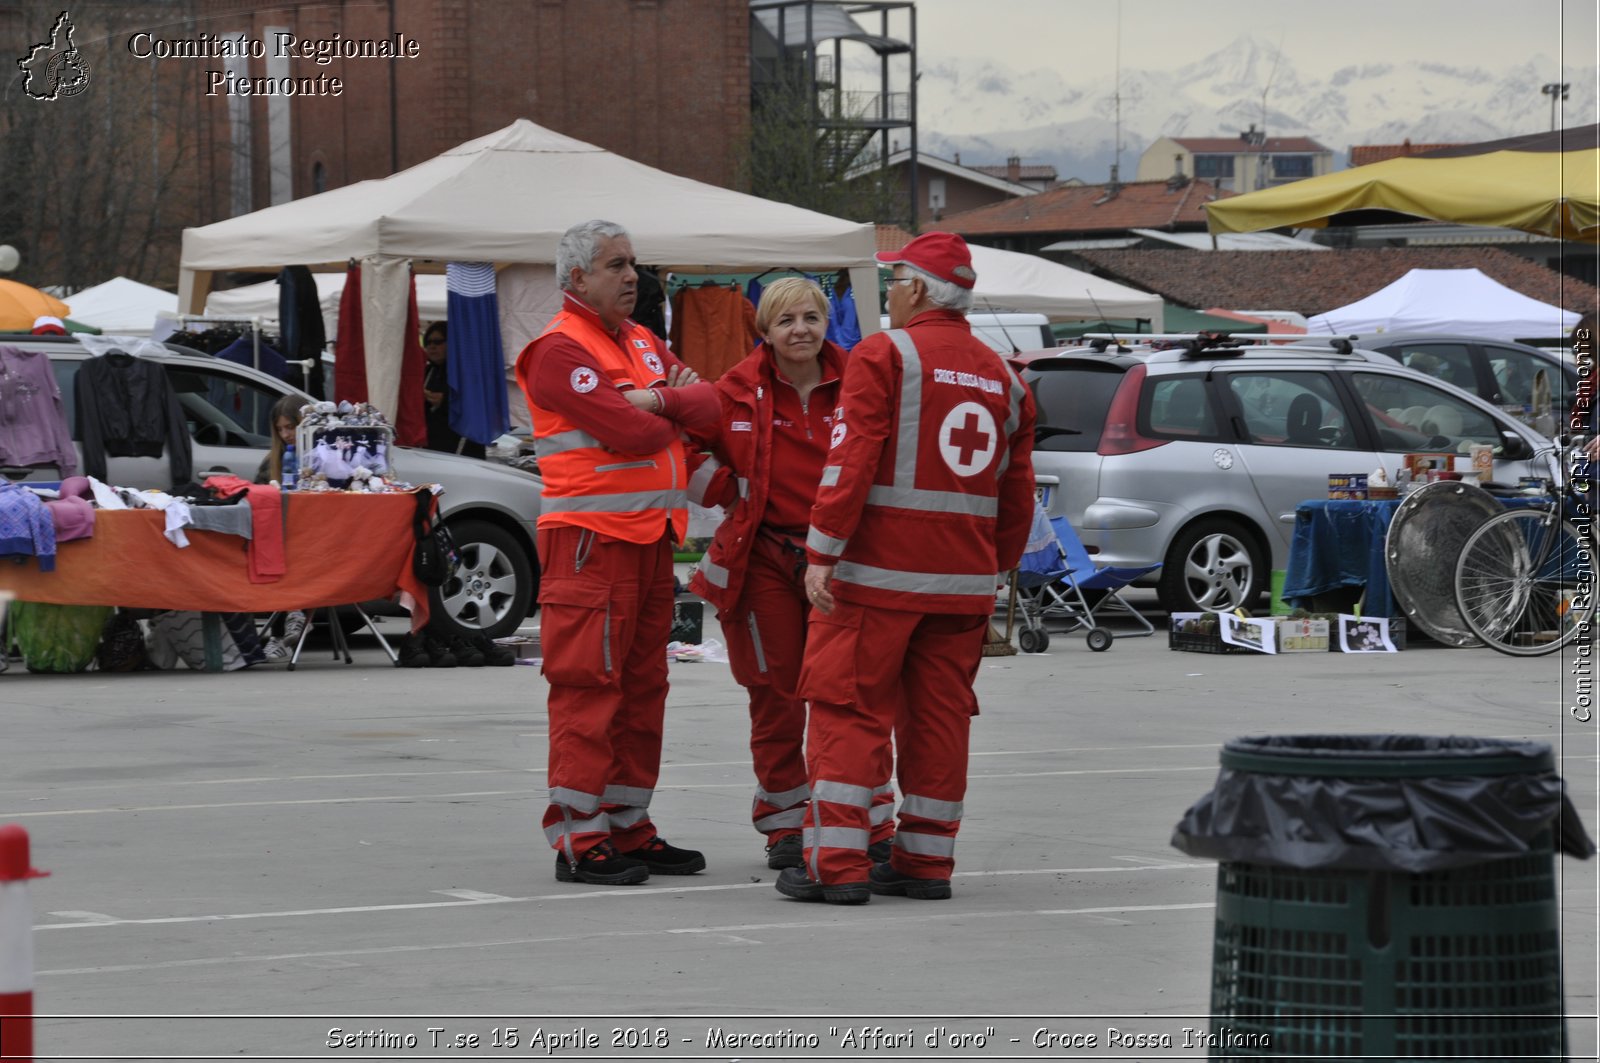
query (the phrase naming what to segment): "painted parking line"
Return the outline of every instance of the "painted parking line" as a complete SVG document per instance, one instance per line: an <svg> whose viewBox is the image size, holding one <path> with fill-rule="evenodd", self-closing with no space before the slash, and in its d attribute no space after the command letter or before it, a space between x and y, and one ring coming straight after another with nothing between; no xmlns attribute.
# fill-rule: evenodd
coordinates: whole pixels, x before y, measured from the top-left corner
<svg viewBox="0 0 1600 1063"><path fill-rule="evenodd" d="M289 918L478 907L492 905L574 901L621 897L642 898L673 894L695 894L772 888L770 881L669 886L633 886L609 890L572 891L520 898L466 890L442 890L433 892L453 896L453 900L239 913L216 913L124 919L98 913L51 913L63 917L74 916L76 921L35 925L35 931L96 929L114 926L135 926ZM1032 869L1008 869L956 872L953 878L979 878L1048 875L1107 874L1125 875L1168 870L1208 870L1215 865L1200 863L1176 863L1152 866L1108 866Z"/></svg>

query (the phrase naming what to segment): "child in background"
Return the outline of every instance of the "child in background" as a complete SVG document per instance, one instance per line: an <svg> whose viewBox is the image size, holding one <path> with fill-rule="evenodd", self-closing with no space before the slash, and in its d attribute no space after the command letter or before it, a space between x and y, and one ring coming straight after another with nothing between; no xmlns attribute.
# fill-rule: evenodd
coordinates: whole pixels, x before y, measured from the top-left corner
<svg viewBox="0 0 1600 1063"><path fill-rule="evenodd" d="M290 394L281 397L271 410L270 421L272 428L270 450L262 461L255 478L256 483L284 482L284 461L286 448L294 445L302 407L312 401L300 395ZM291 647L298 644L307 622L304 611L294 610L284 616L282 646Z"/></svg>

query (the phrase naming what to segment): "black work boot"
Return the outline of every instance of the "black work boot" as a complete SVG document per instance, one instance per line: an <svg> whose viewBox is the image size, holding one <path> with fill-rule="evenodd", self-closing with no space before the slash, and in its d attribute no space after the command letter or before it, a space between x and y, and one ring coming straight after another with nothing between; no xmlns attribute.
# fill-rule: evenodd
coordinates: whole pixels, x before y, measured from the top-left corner
<svg viewBox="0 0 1600 1063"><path fill-rule="evenodd" d="M833 904L856 905L868 903L872 898L867 883L862 882L825 885L812 880L803 867L791 867L783 870L778 877L775 884L777 890L782 894L797 900L811 902L820 901Z"/></svg>
<svg viewBox="0 0 1600 1063"><path fill-rule="evenodd" d="M609 841L602 841L579 857L575 865L569 865L565 852L557 852L555 875L557 881L605 885L625 885L642 883L649 877L650 869L641 861L619 854Z"/></svg>
<svg viewBox="0 0 1600 1063"><path fill-rule="evenodd" d="M953 894L950 879L922 878L908 875L896 870L887 861L874 865L869 874L868 887L872 893L882 895L904 896L914 899L934 900L950 898Z"/></svg>
<svg viewBox="0 0 1600 1063"><path fill-rule="evenodd" d="M794 867L803 867L803 846L801 836L797 834L790 834L777 840L766 849L768 867L777 870Z"/></svg>
<svg viewBox="0 0 1600 1063"><path fill-rule="evenodd" d="M704 855L698 851L679 848L668 844L657 834L640 846L620 854L625 858L641 862L654 874L669 875L688 875L703 871L706 866Z"/></svg>

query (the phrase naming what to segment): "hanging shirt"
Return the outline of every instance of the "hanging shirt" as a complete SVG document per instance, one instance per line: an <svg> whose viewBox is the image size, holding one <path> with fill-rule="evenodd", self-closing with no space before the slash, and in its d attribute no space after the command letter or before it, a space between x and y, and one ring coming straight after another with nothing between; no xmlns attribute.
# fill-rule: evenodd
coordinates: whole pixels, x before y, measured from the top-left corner
<svg viewBox="0 0 1600 1063"><path fill-rule="evenodd" d="M89 359L80 366L75 379L76 427L83 444L84 472L99 479L106 479L106 456L135 456L160 457L165 450L174 484L184 484L192 478L192 442L178 398L160 364L142 360L115 349L106 355Z"/></svg>
<svg viewBox="0 0 1600 1063"><path fill-rule="evenodd" d="M46 352L25 351L15 347L0 345L0 464L18 466L55 465L63 479L76 473L78 461L68 426L63 400Z"/></svg>
<svg viewBox="0 0 1600 1063"><path fill-rule="evenodd" d="M479 444L477 455L482 456L482 445L491 443L507 430L510 425L501 336L496 272L491 262L447 263L446 268L449 330L446 357L447 397L441 407L447 432ZM435 449L433 424L429 421L429 446Z"/></svg>
<svg viewBox="0 0 1600 1063"><path fill-rule="evenodd" d="M755 309L742 292L722 286L681 289L673 299L673 319L671 327L671 344L673 352L707 381L714 381L728 369L743 360L763 338L755 324Z"/></svg>

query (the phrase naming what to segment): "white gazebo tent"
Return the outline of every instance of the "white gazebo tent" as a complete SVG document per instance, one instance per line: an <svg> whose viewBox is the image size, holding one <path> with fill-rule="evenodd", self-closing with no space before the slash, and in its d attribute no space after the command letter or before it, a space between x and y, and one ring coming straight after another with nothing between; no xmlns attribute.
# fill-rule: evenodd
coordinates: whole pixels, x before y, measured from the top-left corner
<svg viewBox="0 0 1600 1063"><path fill-rule="evenodd" d="M1052 322L1149 318L1152 332L1164 331L1163 300L1159 295L1140 291L1034 255L971 245L973 267L977 277L974 294L974 310L1000 310L1045 314Z"/></svg>
<svg viewBox="0 0 1600 1063"><path fill-rule="evenodd" d="M210 293L206 298L205 313L209 316L276 320L279 315L280 286L273 280ZM347 273L313 273L324 324L325 335L330 339L336 335L339 311ZM443 274L418 274L416 280L419 317L426 323L446 318L447 295Z"/></svg>
<svg viewBox="0 0 1600 1063"><path fill-rule="evenodd" d="M1464 269L1415 269L1361 300L1308 319L1307 334L1338 335L1383 332L1446 332L1509 340L1519 337L1563 335L1575 328L1580 315L1540 302L1503 285L1474 268Z"/></svg>
<svg viewBox="0 0 1600 1063"><path fill-rule="evenodd" d="M106 335L147 336L151 334L159 314L176 312L177 298L173 293L120 276L68 296L74 321L99 328Z"/></svg>
<svg viewBox="0 0 1600 1063"><path fill-rule="evenodd" d="M367 372L371 399L392 412L399 387L399 346L404 306L374 306L375 285L368 285L366 268L407 260L435 262L552 263L559 238L572 224L601 217L628 228L639 261L679 272L727 272L769 269L850 270L863 334L877 330L874 228L672 175L521 120L387 178L363 182L184 232L180 268L180 308L191 314L203 308L212 272L228 270L274 270L296 263L322 270L343 270L351 260L362 260Z"/></svg>

